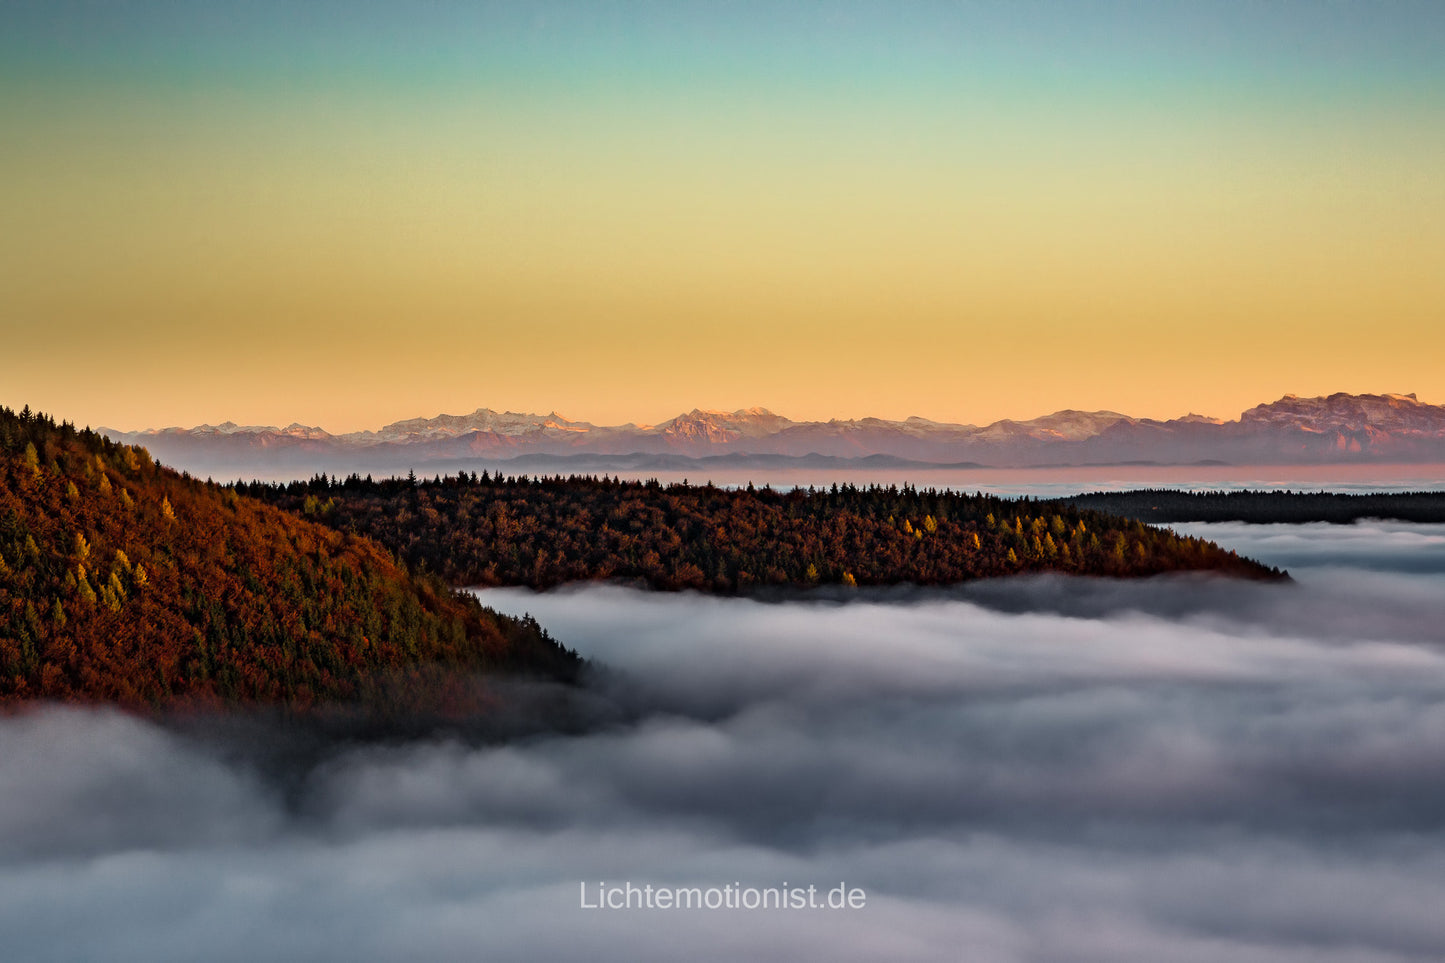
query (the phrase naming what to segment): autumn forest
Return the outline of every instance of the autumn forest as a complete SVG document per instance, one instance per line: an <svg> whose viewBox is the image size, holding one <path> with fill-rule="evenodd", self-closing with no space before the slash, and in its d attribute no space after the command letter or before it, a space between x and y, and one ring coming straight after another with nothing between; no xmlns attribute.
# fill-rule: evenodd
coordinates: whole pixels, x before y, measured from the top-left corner
<svg viewBox="0 0 1445 963"><path fill-rule="evenodd" d="M912 584L942 585L989 577L1045 572L1131 577L1185 570L1207 570L1254 578L1279 578L1282 574L1200 539L1075 506L903 487L839 487L783 491L630 481L604 477L510 477L462 473L428 480L314 477L309 483L237 485L238 490L347 532L375 538L413 567L438 574L453 585L523 585L541 590L574 581L618 580L664 590L690 589L731 594L766 588Z"/></svg>
<svg viewBox="0 0 1445 963"><path fill-rule="evenodd" d="M303 709L317 703L401 697L427 679L490 670L529 671L563 679L573 676L581 662L534 623L499 616L431 576L411 575L374 541L341 532L156 465L142 449L114 444L96 434L31 413L0 411L0 701L37 698L99 700L137 706L261 702Z"/></svg>

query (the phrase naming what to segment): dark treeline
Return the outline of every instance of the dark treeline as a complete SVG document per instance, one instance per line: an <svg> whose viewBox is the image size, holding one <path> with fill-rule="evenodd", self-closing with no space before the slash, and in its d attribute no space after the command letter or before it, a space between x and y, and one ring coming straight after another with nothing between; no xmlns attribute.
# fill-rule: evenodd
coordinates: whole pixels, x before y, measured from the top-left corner
<svg viewBox="0 0 1445 963"><path fill-rule="evenodd" d="M580 660L547 636L534 621L499 616L431 575L409 573L381 546L156 465L146 452L31 412L0 407L0 702L37 698L92 699L142 706L260 703L297 708L335 702L407 710L407 700L450 699L451 705L418 706L444 712L480 695L463 683L472 671L526 670L564 679L575 675Z"/></svg>
<svg viewBox="0 0 1445 963"><path fill-rule="evenodd" d="M343 530L377 539L413 567L439 574L452 584L546 587L584 580L620 580L662 589L691 589L740 594L762 586L949 584L976 578L1048 571L1133 577L1182 570L1210 570L1248 577L1275 578L1281 574L1208 542L1072 506L914 488L836 486L819 490L734 489L588 476L516 478L462 472L429 480L316 477L291 484L237 483L235 489Z"/></svg>
<svg viewBox="0 0 1445 963"><path fill-rule="evenodd" d="M1422 523L1445 523L1445 492L1359 494L1316 493L1285 491L1192 492L1169 490L1136 490L1132 491L1083 494L1050 502L1055 505L1095 510L1155 524L1196 521L1240 521L1252 523L1291 523L1324 522L1344 524L1368 517Z"/></svg>

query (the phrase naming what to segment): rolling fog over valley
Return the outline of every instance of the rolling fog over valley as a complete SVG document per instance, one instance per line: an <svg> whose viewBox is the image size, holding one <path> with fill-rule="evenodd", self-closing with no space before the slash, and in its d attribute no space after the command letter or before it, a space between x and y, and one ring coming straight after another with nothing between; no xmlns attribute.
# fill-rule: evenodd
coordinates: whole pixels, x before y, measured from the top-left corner
<svg viewBox="0 0 1445 963"><path fill-rule="evenodd" d="M585 954L594 959L759 958L1046 960L1419 960L1445 954L1445 645L1440 644L1442 527L1365 523L1349 526L1177 526L1292 569L1292 585L1191 577L1125 581L1039 577L980 582L949 590L866 590L850 601L763 602L599 587L479 592L485 605L531 615L600 667L584 699L595 722L583 732L486 744L449 737L335 746L302 773L279 781L230 738L196 726L166 727L103 710L48 708L0 720L0 926L18 959L184 960L203 944L212 959L518 959ZM615 884L862 887L868 903L855 910L582 910L580 885Z"/></svg>

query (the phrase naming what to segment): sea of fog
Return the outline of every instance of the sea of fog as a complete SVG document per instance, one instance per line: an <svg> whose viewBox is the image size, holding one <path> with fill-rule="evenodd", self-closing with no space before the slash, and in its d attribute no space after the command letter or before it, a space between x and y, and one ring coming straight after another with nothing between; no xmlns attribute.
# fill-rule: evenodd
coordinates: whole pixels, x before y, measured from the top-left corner
<svg viewBox="0 0 1445 963"><path fill-rule="evenodd" d="M1295 583L1262 585L1193 578L1124 582L1050 577L982 583L955 590L860 593L855 600L773 603L604 588L480 592L485 604L535 617L605 669L592 682L590 728L490 745L446 737L336 746L282 780L233 735L157 725L110 712L52 708L0 721L0 956L17 960L748 960L1193 961L1411 961L1445 959L1445 525L1353 524L1349 526L1179 525L1293 572ZM841 909L597 909L581 905L626 882L638 887L859 890L864 905Z"/></svg>

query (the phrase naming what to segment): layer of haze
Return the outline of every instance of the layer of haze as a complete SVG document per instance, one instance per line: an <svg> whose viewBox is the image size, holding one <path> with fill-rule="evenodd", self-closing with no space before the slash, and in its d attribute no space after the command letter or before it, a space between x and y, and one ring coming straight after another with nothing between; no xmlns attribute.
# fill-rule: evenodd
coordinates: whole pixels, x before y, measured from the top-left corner
<svg viewBox="0 0 1445 963"><path fill-rule="evenodd" d="M541 735L500 746L443 738L337 748L301 775L278 781L233 741L95 711L54 709L0 720L0 925L7 957L34 961L307 960L959 960L999 963L1418 961L1445 957L1445 647L1441 641L1440 526L1404 534L1431 544L1432 565L1395 525L1252 529L1297 562L1293 586L1199 581L1012 580L950 592L887 592L852 603L769 603L595 589L551 593L485 591L486 603L535 614L559 636L611 668L596 684L599 727L576 736ZM868 894L861 911L602 911L580 909L580 883L858 887ZM1350 567L1361 554L1393 563Z"/></svg>
<svg viewBox="0 0 1445 963"><path fill-rule="evenodd" d="M0 330L7 348L0 403L38 407L83 424L311 423L339 431L480 406L549 412L605 423L658 421L690 408L765 405L796 418L924 416L975 424L1072 407L1168 418L1192 410L1224 417L1287 392L1404 391L1445 398L1445 184L1438 167L1445 150L1445 17L1434 3L531 3L16 2L0 10Z"/></svg>

